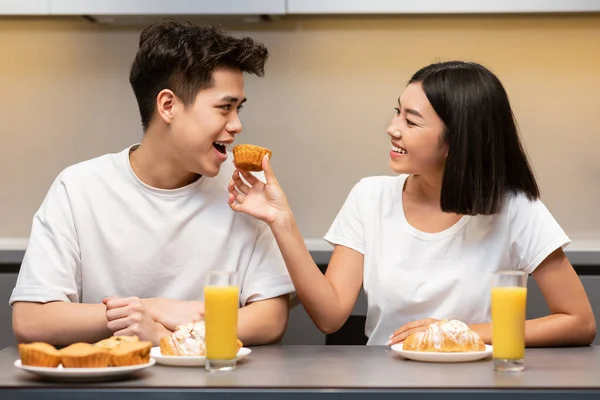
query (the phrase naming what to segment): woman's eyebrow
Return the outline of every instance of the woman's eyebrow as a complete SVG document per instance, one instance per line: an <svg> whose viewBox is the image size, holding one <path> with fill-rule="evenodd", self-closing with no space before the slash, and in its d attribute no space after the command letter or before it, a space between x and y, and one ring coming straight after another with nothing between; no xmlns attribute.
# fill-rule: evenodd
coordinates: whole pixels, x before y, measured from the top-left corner
<svg viewBox="0 0 600 400"><path fill-rule="evenodd" d="M404 111L408 114L410 114L420 118L423 119L422 115L416 110L408 108L404 109ZM400 97L398 100L398 104L401 109Z"/></svg>

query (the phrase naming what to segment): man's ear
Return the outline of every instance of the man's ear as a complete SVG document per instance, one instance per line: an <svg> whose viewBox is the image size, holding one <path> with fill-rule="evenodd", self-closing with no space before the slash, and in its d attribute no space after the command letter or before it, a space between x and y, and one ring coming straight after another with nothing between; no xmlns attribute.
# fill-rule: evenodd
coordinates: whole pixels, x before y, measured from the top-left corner
<svg viewBox="0 0 600 400"><path fill-rule="evenodd" d="M158 117L167 125L171 124L173 117L173 108L176 101L176 96L171 90L167 89L162 89L157 96L156 109Z"/></svg>

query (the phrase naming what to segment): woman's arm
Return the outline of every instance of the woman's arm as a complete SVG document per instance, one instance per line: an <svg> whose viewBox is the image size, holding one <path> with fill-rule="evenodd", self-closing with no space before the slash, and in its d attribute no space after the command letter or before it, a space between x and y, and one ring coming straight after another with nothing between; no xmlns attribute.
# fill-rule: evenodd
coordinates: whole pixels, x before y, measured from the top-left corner
<svg viewBox="0 0 600 400"><path fill-rule="evenodd" d="M536 281L546 301L551 315L526 321L525 339L527 347L572 346L587 346L593 342L596 334L596 321L588 298L580 280L563 251L559 248L548 256L535 270L532 275ZM486 343L491 343L491 324L472 324L471 328L481 335Z"/></svg>
<svg viewBox="0 0 600 400"><path fill-rule="evenodd" d="M344 323L350 315L361 289L364 258L361 253L343 246L336 246L333 253L325 275L318 269L306 247L284 193L279 185L266 157L262 162L266 183L260 181L248 172L241 172L248 185L242 181L239 171L235 171L229 187L229 204L234 211L246 213L267 223L270 227L277 242L296 290L297 295L316 326L324 333L336 332Z"/></svg>
<svg viewBox="0 0 600 400"><path fill-rule="evenodd" d="M325 276L317 267L307 249L292 215L291 214L271 226L275 238L278 244L296 290L297 295L309 315L319 330L327 334L333 333L341 328L350 315L359 295L362 283L364 256L355 250L342 246L336 246L332 254Z"/></svg>
<svg viewBox="0 0 600 400"><path fill-rule="evenodd" d="M525 330L525 342L528 347L577 346L586 346L592 343L596 334L596 322L591 306L580 280L561 248L559 248L548 256L535 270L532 274L538 285L548 305L551 315L526 321ZM389 345L402 342L411 334L419 331L423 331L436 320L430 319L410 322L399 328L390 338ZM469 324L470 328L479 334L486 344L492 344L492 326L489 322L485 324Z"/></svg>

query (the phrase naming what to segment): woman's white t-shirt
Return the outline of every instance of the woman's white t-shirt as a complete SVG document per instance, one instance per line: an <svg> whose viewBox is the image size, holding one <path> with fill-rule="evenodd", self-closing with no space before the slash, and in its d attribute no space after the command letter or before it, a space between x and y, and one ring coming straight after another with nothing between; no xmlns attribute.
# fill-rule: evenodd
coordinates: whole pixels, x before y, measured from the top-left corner
<svg viewBox="0 0 600 400"><path fill-rule="evenodd" d="M523 194L509 195L501 213L489 216L464 216L450 228L438 233L425 233L414 228L406 221L402 201L402 191L408 175L367 177L355 185L325 237L329 243L354 249L364 255L363 283L368 302L367 318L365 330L370 345L384 345L394 331L406 323L430 317L440 319L458 319L466 323L484 323L490 321L490 294L492 274L499 270L522 270L530 274L553 251L569 244L570 240L541 201L531 201Z"/></svg>

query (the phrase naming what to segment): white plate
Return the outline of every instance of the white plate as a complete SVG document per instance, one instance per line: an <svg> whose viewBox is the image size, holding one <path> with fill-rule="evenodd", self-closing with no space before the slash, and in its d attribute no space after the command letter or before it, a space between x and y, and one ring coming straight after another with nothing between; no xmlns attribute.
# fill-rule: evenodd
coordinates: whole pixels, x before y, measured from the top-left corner
<svg viewBox="0 0 600 400"><path fill-rule="evenodd" d="M405 358L417 361L434 362L464 362L480 360L486 358L492 354L493 347L490 345L485 345L487 350L478 352L456 352L452 353L430 352L408 351L403 350L403 343L399 343L392 346L391 349L398 354Z"/></svg>
<svg viewBox="0 0 600 400"><path fill-rule="evenodd" d="M174 366L190 367L195 366L204 366L206 358L203 356L165 356L161 354L159 347L152 347L150 355L160 364ZM237 362L247 357L251 353L251 349L245 347L241 347L237 354Z"/></svg>
<svg viewBox="0 0 600 400"><path fill-rule="evenodd" d="M14 362L15 367L38 376L55 380L82 381L91 381L106 380L118 377L129 375L152 366L157 362L151 357L150 362L147 364L119 367L95 368L63 368L61 364L58 368L46 367L41 367L22 365L20 359Z"/></svg>

